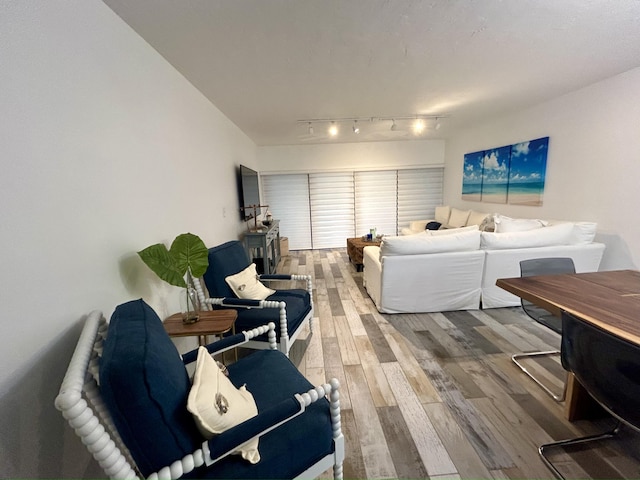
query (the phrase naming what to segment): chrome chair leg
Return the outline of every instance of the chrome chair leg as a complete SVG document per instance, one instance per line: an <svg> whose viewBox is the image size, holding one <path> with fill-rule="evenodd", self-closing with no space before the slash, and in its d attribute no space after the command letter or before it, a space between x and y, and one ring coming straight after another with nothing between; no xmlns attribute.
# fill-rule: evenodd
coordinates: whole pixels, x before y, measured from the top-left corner
<svg viewBox="0 0 640 480"><path fill-rule="evenodd" d="M565 379L563 391L559 394L553 392L537 378L527 370L526 366L518 361L521 358L528 358L540 356L547 356L560 355L560 351L556 350L544 351L525 353L511 355L512 361L528 376L536 383L550 396L557 402L561 402L565 400L566 395L567 383L566 379Z"/></svg>
<svg viewBox="0 0 640 480"><path fill-rule="evenodd" d="M600 440L611 438L618 434L622 426L622 422L618 420L616 424L612 430L599 434L580 437L553 442L541 445L538 449L538 453L545 464L560 480L565 478L551 461L545 456L545 452L549 449L557 447L561 447L585 443Z"/></svg>

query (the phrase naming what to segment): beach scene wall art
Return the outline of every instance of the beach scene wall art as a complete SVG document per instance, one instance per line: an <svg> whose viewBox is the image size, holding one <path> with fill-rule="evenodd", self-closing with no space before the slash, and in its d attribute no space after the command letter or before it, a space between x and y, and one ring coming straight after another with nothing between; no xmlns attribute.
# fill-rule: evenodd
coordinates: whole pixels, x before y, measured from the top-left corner
<svg viewBox="0 0 640 480"><path fill-rule="evenodd" d="M462 196L463 200L538 206L542 205L544 189L548 148L549 137L544 137L511 145L464 154Z"/></svg>

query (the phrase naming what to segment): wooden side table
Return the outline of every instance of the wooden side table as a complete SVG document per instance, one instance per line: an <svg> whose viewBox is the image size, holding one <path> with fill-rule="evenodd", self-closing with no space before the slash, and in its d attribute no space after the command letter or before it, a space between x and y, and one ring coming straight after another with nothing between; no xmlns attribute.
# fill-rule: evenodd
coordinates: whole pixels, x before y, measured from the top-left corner
<svg viewBox="0 0 640 480"><path fill-rule="evenodd" d="M365 246L381 246L381 240L374 239L370 241L364 240L360 237L355 238L347 238L347 252L350 260L355 266L357 272L362 271L363 267L363 250Z"/></svg>
<svg viewBox="0 0 640 480"><path fill-rule="evenodd" d="M220 310L203 311L199 312L199 321L189 324L184 324L182 320L182 313L173 314L164 321L164 327L170 337L193 336L198 336L199 345L203 346L207 344L207 335L221 335L230 331L236 332L234 324L237 317L237 311L232 309L218 309Z"/></svg>

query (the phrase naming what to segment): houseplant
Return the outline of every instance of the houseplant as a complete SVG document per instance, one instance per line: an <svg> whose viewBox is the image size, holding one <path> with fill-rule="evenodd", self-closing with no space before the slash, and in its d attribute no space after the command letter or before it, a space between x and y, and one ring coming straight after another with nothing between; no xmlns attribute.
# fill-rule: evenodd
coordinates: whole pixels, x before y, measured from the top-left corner
<svg viewBox="0 0 640 480"><path fill-rule="evenodd" d="M161 279L172 285L184 288L180 299L183 312L183 322L188 323L197 322L200 308L199 300L195 286L194 279L200 277L206 272L208 265L208 250L204 243L197 235L190 233L185 233L177 236L172 243L169 249L162 243L155 244L137 252L146 265Z"/></svg>

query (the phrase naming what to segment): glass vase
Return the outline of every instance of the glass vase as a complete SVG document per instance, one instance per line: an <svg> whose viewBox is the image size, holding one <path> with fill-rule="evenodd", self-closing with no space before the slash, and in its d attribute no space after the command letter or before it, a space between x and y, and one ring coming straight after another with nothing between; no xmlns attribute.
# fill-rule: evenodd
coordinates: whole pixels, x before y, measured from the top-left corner
<svg viewBox="0 0 640 480"><path fill-rule="evenodd" d="M199 313L201 309L200 300L195 285L195 281L189 269L185 279L187 286L180 294L180 303L183 321L184 324L189 324L197 322L199 319Z"/></svg>

